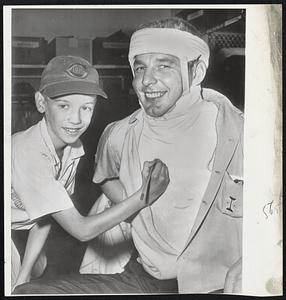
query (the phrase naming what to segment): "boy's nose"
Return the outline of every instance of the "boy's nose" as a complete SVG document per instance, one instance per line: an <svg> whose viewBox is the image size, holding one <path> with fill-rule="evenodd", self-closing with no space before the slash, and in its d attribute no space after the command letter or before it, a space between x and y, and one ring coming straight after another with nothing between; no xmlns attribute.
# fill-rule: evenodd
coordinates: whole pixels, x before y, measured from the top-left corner
<svg viewBox="0 0 286 300"><path fill-rule="evenodd" d="M81 118L80 111L73 111L69 116L69 121L74 124L78 124L81 123Z"/></svg>

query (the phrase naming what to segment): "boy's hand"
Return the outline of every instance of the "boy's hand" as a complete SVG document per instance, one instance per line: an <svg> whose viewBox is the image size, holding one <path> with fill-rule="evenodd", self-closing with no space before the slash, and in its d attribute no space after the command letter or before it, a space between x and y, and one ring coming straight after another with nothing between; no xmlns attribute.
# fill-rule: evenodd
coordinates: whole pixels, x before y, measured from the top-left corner
<svg viewBox="0 0 286 300"><path fill-rule="evenodd" d="M146 205L150 205L160 197L165 191L170 181L168 169L166 165L162 161L158 159L154 159L154 160L150 162L148 161L144 162L142 173L143 181L141 199L143 202L144 200Z"/></svg>

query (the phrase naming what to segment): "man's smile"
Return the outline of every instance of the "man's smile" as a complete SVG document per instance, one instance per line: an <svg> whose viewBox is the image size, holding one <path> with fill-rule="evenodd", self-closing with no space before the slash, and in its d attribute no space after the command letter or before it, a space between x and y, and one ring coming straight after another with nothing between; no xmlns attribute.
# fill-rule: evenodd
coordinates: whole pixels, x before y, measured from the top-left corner
<svg viewBox="0 0 286 300"><path fill-rule="evenodd" d="M160 92L145 92L145 97L148 99L153 99L162 97L166 92L158 91Z"/></svg>

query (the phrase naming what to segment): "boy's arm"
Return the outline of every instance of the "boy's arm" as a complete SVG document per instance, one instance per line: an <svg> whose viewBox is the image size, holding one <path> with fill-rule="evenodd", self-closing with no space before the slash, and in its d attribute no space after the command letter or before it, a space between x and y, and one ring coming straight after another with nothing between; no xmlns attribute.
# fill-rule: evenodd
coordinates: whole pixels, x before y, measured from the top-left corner
<svg viewBox="0 0 286 300"><path fill-rule="evenodd" d="M52 214L53 218L70 234L81 241L87 241L94 238L100 234L120 223L147 205L145 202L140 199L143 187L146 185L149 172L155 163L152 173L148 198L148 203L150 204L157 200L166 189L169 183L169 179L168 168L160 161L152 162L145 162L142 173L143 179L143 186L136 192L125 200L118 203L114 206L98 214L84 217L74 208L63 210Z"/></svg>
<svg viewBox="0 0 286 300"><path fill-rule="evenodd" d="M52 214L52 217L70 234L79 240L84 242L92 239L123 221L144 207L146 206L140 199L141 189L125 200L106 210L100 213L94 215L90 215L86 217L80 215L76 208L72 208L60 211Z"/></svg>
<svg viewBox="0 0 286 300"><path fill-rule="evenodd" d="M15 285L16 286L26 282L30 281L31 273L33 267L41 252L46 241L51 227L51 223L46 220L44 220L37 223L30 229L26 245L25 252L21 267Z"/></svg>

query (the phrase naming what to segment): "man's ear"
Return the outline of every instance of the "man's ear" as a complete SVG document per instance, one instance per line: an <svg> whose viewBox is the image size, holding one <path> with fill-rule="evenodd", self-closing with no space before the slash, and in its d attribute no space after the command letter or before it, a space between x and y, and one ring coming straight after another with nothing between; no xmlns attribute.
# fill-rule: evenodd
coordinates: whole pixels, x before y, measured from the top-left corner
<svg viewBox="0 0 286 300"><path fill-rule="evenodd" d="M196 86L201 84L201 83L205 77L207 69L207 68L204 62L200 60L193 68L193 72L192 85Z"/></svg>
<svg viewBox="0 0 286 300"><path fill-rule="evenodd" d="M35 102L37 109L40 113L44 113L46 109L46 101L43 95L38 91L35 94Z"/></svg>

